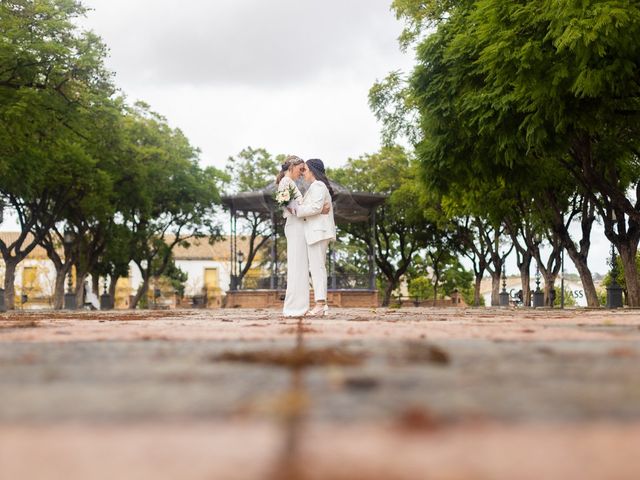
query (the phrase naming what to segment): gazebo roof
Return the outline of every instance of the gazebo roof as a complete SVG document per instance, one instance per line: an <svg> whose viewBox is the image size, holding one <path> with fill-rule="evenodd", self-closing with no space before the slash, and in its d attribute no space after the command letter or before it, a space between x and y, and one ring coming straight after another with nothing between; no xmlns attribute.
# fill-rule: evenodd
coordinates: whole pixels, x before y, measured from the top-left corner
<svg viewBox="0 0 640 480"><path fill-rule="evenodd" d="M385 201L387 195L379 193L359 192L352 192L338 183L330 181L335 194L334 202L334 215L337 223L360 222L368 221L370 212ZM236 211L245 212L269 213L277 208L273 197L276 186L272 183L260 190L235 194L222 197L222 203L229 208Z"/></svg>

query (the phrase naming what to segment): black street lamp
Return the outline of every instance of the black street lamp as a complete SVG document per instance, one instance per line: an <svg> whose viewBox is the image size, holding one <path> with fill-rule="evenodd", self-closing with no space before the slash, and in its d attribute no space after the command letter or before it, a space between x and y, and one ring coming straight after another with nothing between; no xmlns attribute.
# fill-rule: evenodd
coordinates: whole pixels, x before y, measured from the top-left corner
<svg viewBox="0 0 640 480"><path fill-rule="evenodd" d="M503 262L502 273L502 290L499 295L499 305L502 306L509 306L509 294L506 290L506 267L504 263Z"/></svg>
<svg viewBox="0 0 640 480"><path fill-rule="evenodd" d="M540 279L541 277L538 263L536 265L536 271L535 275L536 281L536 288L533 294L533 307L535 308L544 306L544 292L540 290Z"/></svg>
<svg viewBox="0 0 640 480"><path fill-rule="evenodd" d="M76 297L72 290L72 270L73 266L70 263L69 268L67 283L67 292L64 296L64 308L68 310L74 310L77 308ZM75 238L74 232L71 228L67 227L64 232L63 239L66 254L70 251L73 245ZM71 260L67 259L65 260L68 262Z"/></svg>
<svg viewBox="0 0 640 480"><path fill-rule="evenodd" d="M561 252L561 286L560 301L560 305L561 309L564 309L565 303L565 293L564 272L564 247L563 245Z"/></svg>
<svg viewBox="0 0 640 480"><path fill-rule="evenodd" d="M617 282L618 273L616 254L614 242L611 242L611 269L610 273L611 279L610 285L606 288L607 292L606 307L611 309L623 307L622 289ZM616 211L612 211L612 221L615 225L617 221Z"/></svg>
<svg viewBox="0 0 640 480"><path fill-rule="evenodd" d="M240 250L237 254L238 268L238 276L237 281L238 289L241 289L242 279L242 264L244 260L244 253Z"/></svg>
<svg viewBox="0 0 640 480"><path fill-rule="evenodd" d="M613 242L611 245L611 272L610 270L611 281L607 289L607 294L606 307L612 309L623 307L622 288L617 282L618 271L616 254Z"/></svg>
<svg viewBox="0 0 640 480"><path fill-rule="evenodd" d="M100 310L109 310L113 308L113 303L111 299L111 295L108 293L107 286L107 278L106 275L103 279L103 292L100 298Z"/></svg>

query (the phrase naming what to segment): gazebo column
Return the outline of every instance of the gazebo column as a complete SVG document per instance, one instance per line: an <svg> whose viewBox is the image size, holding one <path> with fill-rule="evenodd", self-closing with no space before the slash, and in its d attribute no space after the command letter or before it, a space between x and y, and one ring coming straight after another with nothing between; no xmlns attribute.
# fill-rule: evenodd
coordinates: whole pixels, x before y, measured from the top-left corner
<svg viewBox="0 0 640 480"><path fill-rule="evenodd" d="M331 266L331 287L334 291L337 287L336 264L336 249L332 247L331 248L330 252Z"/></svg>
<svg viewBox="0 0 640 480"><path fill-rule="evenodd" d="M376 233L376 208L374 207L371 211L370 219L371 233L369 240L369 290L376 290L376 274L375 255Z"/></svg>
<svg viewBox="0 0 640 480"><path fill-rule="evenodd" d="M235 209L231 207L230 212L230 232L231 236L230 241L230 291L236 291L238 285L237 264L236 260L237 254L237 215Z"/></svg>

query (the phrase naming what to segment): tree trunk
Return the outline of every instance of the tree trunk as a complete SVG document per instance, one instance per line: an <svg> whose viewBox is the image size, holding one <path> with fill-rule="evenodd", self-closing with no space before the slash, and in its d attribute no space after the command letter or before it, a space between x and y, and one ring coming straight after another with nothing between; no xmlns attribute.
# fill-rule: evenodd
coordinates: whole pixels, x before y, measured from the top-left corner
<svg viewBox="0 0 640 480"><path fill-rule="evenodd" d="M64 305L65 283L67 276L69 268L62 266L56 266L56 274L54 290L54 309L59 310L63 309Z"/></svg>
<svg viewBox="0 0 640 480"><path fill-rule="evenodd" d="M433 302L433 306L436 307L437 305L437 301L438 287L441 275L439 274L437 270L436 271L434 278L434 282L433 291L434 295Z"/></svg>
<svg viewBox="0 0 640 480"><path fill-rule="evenodd" d="M531 282L530 269L532 258L532 254L526 253L523 257L522 262L518 266L520 271L522 290L522 296L523 306L530 306L529 299L531 298L530 283Z"/></svg>
<svg viewBox="0 0 640 480"><path fill-rule="evenodd" d="M113 275L115 276L111 276L109 286L108 292L111 297L111 298L115 305L115 300L117 285L117 283L120 277Z"/></svg>
<svg viewBox="0 0 640 480"><path fill-rule="evenodd" d="M391 296L395 286L393 282L388 280L388 281L384 291L382 305L384 307L388 307L390 303Z"/></svg>
<svg viewBox="0 0 640 480"><path fill-rule="evenodd" d="M7 310L11 310L15 309L15 274L16 270L19 260L15 258L10 258L8 261L5 257L5 274L4 289L5 307Z"/></svg>
<svg viewBox="0 0 640 480"><path fill-rule="evenodd" d="M130 309L136 309L138 304L140 300L143 296L147 295L149 284L149 278L144 276L142 284L139 287L130 306ZM386 290L385 293L386 296ZM388 306L388 301L387 304Z"/></svg>
<svg viewBox="0 0 640 480"><path fill-rule="evenodd" d="M552 273L552 274L543 275L544 281L544 303L546 307L553 307L552 292L555 292L554 288L555 286L555 280L557 275Z"/></svg>
<svg viewBox="0 0 640 480"><path fill-rule="evenodd" d="M481 284L483 277L482 273L480 276L476 275L475 277L474 290L474 306L478 307L479 306L481 305L481 297L480 293L481 289Z"/></svg>
<svg viewBox="0 0 640 480"><path fill-rule="evenodd" d="M592 275L588 266L586 256L579 254L573 245L573 241L566 244L566 249L568 254L575 266L579 274L583 286L588 307L596 308L600 306L600 304L595 286L594 284Z"/></svg>
<svg viewBox="0 0 640 480"><path fill-rule="evenodd" d="M75 287L76 303L78 309L84 308L85 292L85 281L89 273L80 271L76 267L76 283Z"/></svg>
<svg viewBox="0 0 640 480"><path fill-rule="evenodd" d="M637 248L637 244L626 243L619 246L619 251L624 270L624 274L626 286L628 305L632 307L640 307L640 284L638 280L638 272L636 262Z"/></svg>
<svg viewBox="0 0 640 480"><path fill-rule="evenodd" d="M492 281L491 304L491 306L499 306L500 280L501 282L501 269L497 269L496 271L491 273Z"/></svg>
<svg viewBox="0 0 640 480"><path fill-rule="evenodd" d="M100 290L100 278L98 274L93 273L91 274L92 286L92 290L95 295L99 298L101 293Z"/></svg>

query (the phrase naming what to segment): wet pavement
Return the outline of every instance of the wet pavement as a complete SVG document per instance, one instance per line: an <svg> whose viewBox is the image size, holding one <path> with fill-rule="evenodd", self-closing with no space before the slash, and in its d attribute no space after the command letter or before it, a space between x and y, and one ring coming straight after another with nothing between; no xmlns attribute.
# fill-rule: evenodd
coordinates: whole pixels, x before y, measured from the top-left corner
<svg viewBox="0 0 640 480"><path fill-rule="evenodd" d="M640 310L406 309L334 309L328 318L284 319L274 310L143 311L15 313L0 315L0 479L39 479L313 479L640 479Z"/></svg>

